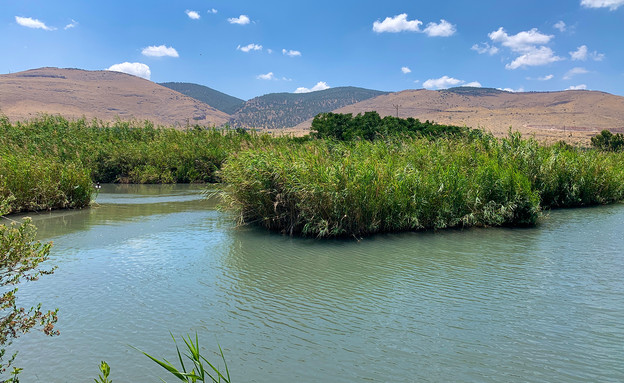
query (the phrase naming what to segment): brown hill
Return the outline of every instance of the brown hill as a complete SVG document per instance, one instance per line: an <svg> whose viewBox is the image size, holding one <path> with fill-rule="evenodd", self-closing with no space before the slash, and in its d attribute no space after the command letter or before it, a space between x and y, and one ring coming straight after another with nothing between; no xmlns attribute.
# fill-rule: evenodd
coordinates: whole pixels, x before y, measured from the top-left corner
<svg viewBox="0 0 624 383"><path fill-rule="evenodd" d="M111 121L119 117L123 120L134 119L142 120L148 119L158 124L184 126L188 123L204 125L221 125L228 121L230 116L208 105L145 79L119 72L105 71L90 71L75 69L41 68L17 73L0 75L0 112L14 121L31 119L42 113L59 114L67 118L96 118L106 121Z"/></svg>
<svg viewBox="0 0 624 383"><path fill-rule="evenodd" d="M397 111L394 105L399 105L399 117L414 117L422 121L429 120L444 124L450 124L484 129L498 136L506 136L510 127L527 135L534 135L539 140L549 142L564 140L573 143L587 144L591 136L604 129L608 129L614 132L624 132L624 97L596 91L573 91L513 93L494 89L463 87L437 91L424 90L409 90L380 96L335 110L338 113L351 113L355 114L375 110L381 115L396 115ZM311 120L296 126L301 132L310 128Z"/></svg>

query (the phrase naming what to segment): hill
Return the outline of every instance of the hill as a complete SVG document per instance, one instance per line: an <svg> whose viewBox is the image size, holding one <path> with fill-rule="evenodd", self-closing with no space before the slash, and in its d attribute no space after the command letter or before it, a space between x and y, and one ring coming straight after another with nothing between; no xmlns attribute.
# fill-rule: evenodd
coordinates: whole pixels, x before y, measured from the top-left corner
<svg viewBox="0 0 624 383"><path fill-rule="evenodd" d="M233 114L241 108L245 104L244 100L234 97L205 86L192 83L178 82L166 82L158 84L205 103L227 114Z"/></svg>
<svg viewBox="0 0 624 383"><path fill-rule="evenodd" d="M12 121L25 120L35 117L40 113L59 114L67 118L97 118L108 122L120 117L122 120L133 119L148 119L158 124L183 126L187 124L221 125L228 121L230 116L206 104L145 79L119 72L105 71L90 71L75 69L41 68L10 74L0 75L0 113L9 117Z"/></svg>
<svg viewBox="0 0 624 383"><path fill-rule="evenodd" d="M380 91L354 87L338 87L307 93L274 93L254 98L246 102L244 106L234 114L230 122L233 127L238 127L271 130L289 128L312 118L319 113L327 112L364 100L388 93Z"/></svg>
<svg viewBox="0 0 624 383"><path fill-rule="evenodd" d="M462 87L443 90L407 90L381 96L333 110L338 113L351 113L355 114L375 110L382 116L396 115L397 111L393 105L399 105L399 117L415 117L423 121L429 120L445 124L482 128L498 136L506 136L510 127L525 134L534 135L542 141L551 142L564 139L569 142L587 144L591 136L604 129L608 129L614 132L624 132L624 97L596 91L582 91L534 92L513 93L495 89ZM303 133L310 127L311 119L295 127Z"/></svg>

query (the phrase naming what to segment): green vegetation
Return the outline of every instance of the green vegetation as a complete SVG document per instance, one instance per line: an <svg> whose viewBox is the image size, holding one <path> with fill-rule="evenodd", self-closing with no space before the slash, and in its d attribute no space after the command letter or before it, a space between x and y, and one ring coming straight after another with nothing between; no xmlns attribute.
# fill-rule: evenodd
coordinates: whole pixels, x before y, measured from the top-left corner
<svg viewBox="0 0 624 383"><path fill-rule="evenodd" d="M226 196L242 222L256 222L269 229L285 233L322 237L360 235L384 232L478 226L522 226L535 224L543 207L561 207L584 206L621 200L624 196L624 156L570 148L563 145L545 147L532 140L523 140L519 134L511 134L509 138L500 141L487 135L479 139L440 138L435 140L416 138L345 142L317 140L296 145L276 144L240 153L227 162L222 171L222 178L230 187Z"/></svg>
<svg viewBox="0 0 624 383"><path fill-rule="evenodd" d="M22 369L13 367L17 352L7 359L5 355L7 347L11 345L14 339L33 329L40 329L48 336L58 335L58 331L54 331L54 324L57 320L57 310L45 312L41 310L41 304L27 309L17 306L17 287L11 288L24 281L33 281L44 275L53 273L54 269L46 270L37 270L41 263L48 259L51 243L43 244L34 241L36 229L29 219L25 219L21 224L13 223L9 226L0 224L0 285L3 289L3 293L0 299L0 376L13 366L9 378L6 382L18 382L18 375ZM8 212L11 201L0 198L0 217Z"/></svg>
<svg viewBox="0 0 624 383"><path fill-rule="evenodd" d="M277 93L269 94L249 100L234 116L230 123L233 127L277 129L292 127L312 118L318 114L327 112L368 99L388 93L379 91L353 87L338 87L320 91L305 93Z"/></svg>
<svg viewBox="0 0 624 383"><path fill-rule="evenodd" d="M591 138L591 142L592 146L600 150L607 151L620 151L624 150L624 135L617 133L615 135L608 130L603 130L601 133Z"/></svg>
<svg viewBox="0 0 624 383"><path fill-rule="evenodd" d="M158 84L161 85L207 104L227 114L233 114L246 104L244 100L231 96L208 87L192 83L176 82L167 82Z"/></svg>
<svg viewBox="0 0 624 383"><path fill-rule="evenodd" d="M160 360L142 351L143 354L180 380L184 382L199 382L230 383L231 379L223 351L219 345L220 357L224 364L224 371L222 372L212 363L201 354L197 332L196 334L195 341L187 334L187 338L183 338L187 351L184 355L192 364L190 372L188 371L184 363L184 359L175 339L172 335L181 369L179 369L166 359Z"/></svg>
<svg viewBox="0 0 624 383"><path fill-rule="evenodd" d="M12 197L11 211L18 211L87 206L92 182L164 183L187 182L224 182L229 185L227 198L242 222L257 222L270 229L286 233L325 237L332 236L366 235L371 233L478 226L519 226L535 224L542 209L611 203L624 199L624 153L575 148L562 143L546 147L512 132L507 139L499 140L478 130L391 117L382 118L374 111L360 115L325 113L314 118L312 138L273 137L237 130L220 130L191 127L183 131L157 127L148 122L117 122L110 125L95 121L68 121L59 117L44 116L25 124L0 120L0 196Z"/></svg>
<svg viewBox="0 0 624 383"><path fill-rule="evenodd" d="M410 118L405 119L387 116L382 119L377 112L373 111L354 116L350 114L322 113L314 117L311 127L311 135L316 138L323 139L333 139L343 141L358 139L372 140L380 138L396 136L423 136L432 138L441 137L482 136L482 131L463 127L448 125L441 125L427 121L422 123L418 119Z"/></svg>

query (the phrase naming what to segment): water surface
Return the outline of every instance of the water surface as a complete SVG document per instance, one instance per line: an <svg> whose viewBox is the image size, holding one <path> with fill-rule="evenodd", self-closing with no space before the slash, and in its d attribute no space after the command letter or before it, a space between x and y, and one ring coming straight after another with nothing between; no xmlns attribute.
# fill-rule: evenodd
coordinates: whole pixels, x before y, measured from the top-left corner
<svg viewBox="0 0 624 383"><path fill-rule="evenodd" d="M536 229L479 229L375 236L359 241L299 239L270 234L258 228L234 228L231 217L215 209L215 199L204 200L201 187L184 185L164 186L103 186L95 208L34 215L41 239L55 241L50 264L59 265L55 274L19 288L23 303L42 302L49 308L59 307L59 338L30 334L18 340L18 365L25 367L23 382L88 382L97 375L100 359L111 364L113 381L141 383L172 379L130 345L174 361L170 330L175 336L198 332L206 355L214 360L218 342L223 348L235 382L600 382L624 381L624 205L551 212Z"/></svg>

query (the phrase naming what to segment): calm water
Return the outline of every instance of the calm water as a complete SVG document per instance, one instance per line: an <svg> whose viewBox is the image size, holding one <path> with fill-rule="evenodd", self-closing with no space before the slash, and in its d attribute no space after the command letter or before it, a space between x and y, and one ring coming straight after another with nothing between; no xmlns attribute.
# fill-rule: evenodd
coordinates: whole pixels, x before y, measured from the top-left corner
<svg viewBox="0 0 624 383"><path fill-rule="evenodd" d="M50 264L59 265L55 274L21 287L22 303L41 302L48 308L60 307L60 336L52 339L35 332L17 340L19 365L25 367L22 382L92 382L101 359L111 364L113 382L158 382L160 377L174 381L130 345L174 361L170 330L175 336L198 332L206 353L212 360L218 343L223 347L235 382L624 382L624 205L552 212L537 229L494 229L382 235L358 241L294 239L251 228L235 229L229 216L215 209L214 201L204 199L198 186L116 186L104 185L95 208L34 216L41 239L55 241Z"/></svg>

